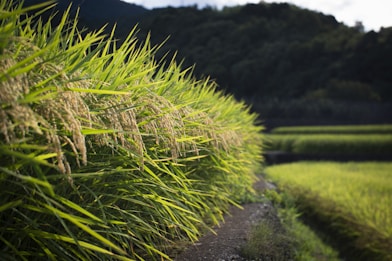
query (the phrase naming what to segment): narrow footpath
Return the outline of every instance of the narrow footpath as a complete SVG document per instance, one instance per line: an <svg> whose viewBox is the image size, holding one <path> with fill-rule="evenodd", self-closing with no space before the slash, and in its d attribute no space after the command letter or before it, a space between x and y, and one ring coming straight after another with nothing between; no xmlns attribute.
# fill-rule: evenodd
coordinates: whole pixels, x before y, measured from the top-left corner
<svg viewBox="0 0 392 261"><path fill-rule="evenodd" d="M199 241L196 242L173 259L176 261L245 261L246 259L242 258L240 254L241 247L246 243L250 232L253 226L257 224L262 220L266 218L272 218L276 217L275 209L273 207L270 203L250 203L242 205L243 209L239 209L238 207L231 207L230 214L225 216L225 221L213 230L217 233L215 234L211 232L201 237ZM268 186L262 178L254 185L256 190L262 191Z"/></svg>

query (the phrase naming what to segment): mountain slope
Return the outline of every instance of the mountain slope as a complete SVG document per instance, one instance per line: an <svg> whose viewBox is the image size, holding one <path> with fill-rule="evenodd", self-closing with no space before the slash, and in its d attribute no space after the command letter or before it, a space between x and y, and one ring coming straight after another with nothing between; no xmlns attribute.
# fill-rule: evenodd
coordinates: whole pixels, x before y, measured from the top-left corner
<svg viewBox="0 0 392 261"><path fill-rule="evenodd" d="M392 69L392 60L380 59L380 54L390 56L392 53L389 47L392 40L392 29L385 29L379 33L371 32L366 34L337 22L334 17L299 8L288 4L269 4L261 3L229 8L219 11L209 9L199 10L195 8L170 8L153 10L154 15L149 14L139 25L144 31L151 30L153 40L158 43L170 35L165 50L178 50L181 58L185 57L185 65L196 63L196 73L210 75L224 88L234 93L239 97L272 96L278 97L283 95L289 98L298 98L313 94L314 90L323 89L346 88L339 94L341 99L362 100L392 99L391 92L383 86L391 82L388 71ZM345 86L347 82L357 90L346 95L345 91L350 88ZM361 90L365 94L358 94Z"/></svg>

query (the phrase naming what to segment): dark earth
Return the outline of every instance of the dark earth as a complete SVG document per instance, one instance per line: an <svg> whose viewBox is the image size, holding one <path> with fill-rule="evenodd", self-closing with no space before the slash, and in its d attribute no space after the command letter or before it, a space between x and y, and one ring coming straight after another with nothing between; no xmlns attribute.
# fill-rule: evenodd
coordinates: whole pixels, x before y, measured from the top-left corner
<svg viewBox="0 0 392 261"><path fill-rule="evenodd" d="M205 235L192 245L187 248L181 253L174 257L174 261L196 261L200 260L223 261L244 261L248 259L241 257L241 248L246 242L252 227L267 218L276 218L276 212L272 205L266 201L262 203L250 203L242 205L242 209L233 206L230 208L229 215L226 215L224 221L218 226L214 228L215 234L211 232ZM255 183L254 188L258 191L262 191L272 185L265 182L266 181L259 176L259 181Z"/></svg>

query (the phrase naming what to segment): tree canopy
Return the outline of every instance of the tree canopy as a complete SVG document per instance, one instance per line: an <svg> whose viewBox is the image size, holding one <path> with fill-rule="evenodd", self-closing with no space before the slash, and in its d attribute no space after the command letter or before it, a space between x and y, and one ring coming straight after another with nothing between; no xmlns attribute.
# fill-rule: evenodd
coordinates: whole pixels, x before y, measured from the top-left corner
<svg viewBox="0 0 392 261"><path fill-rule="evenodd" d="M223 89L235 94L238 98L263 97L267 99L274 97L296 98L313 97L368 101L391 101L392 93L390 89L392 64L392 28L384 28L378 32L363 32L356 27L349 27L336 21L333 16L304 9L285 3L261 3L234 7L227 7L220 11L209 8L200 10L194 7L178 8L166 8L154 10L139 23L142 33L150 31L153 42L158 43L170 36L162 50L162 54L168 51L178 50L178 59L184 59L186 67L196 63L195 72L200 75L211 75Z"/></svg>

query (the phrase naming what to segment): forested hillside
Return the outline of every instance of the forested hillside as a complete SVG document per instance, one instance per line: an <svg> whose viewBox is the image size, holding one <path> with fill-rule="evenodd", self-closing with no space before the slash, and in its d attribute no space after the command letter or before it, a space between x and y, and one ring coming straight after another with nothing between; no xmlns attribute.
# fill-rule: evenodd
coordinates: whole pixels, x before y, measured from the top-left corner
<svg viewBox="0 0 392 261"><path fill-rule="evenodd" d="M211 8L200 9L196 6L179 8L165 8L148 10L129 4L138 12L130 12L128 17L123 13L116 15L111 12L115 19L107 19L107 8L98 9L96 2L109 3L114 6L126 4L117 0L87 0L80 4L81 10L94 7L96 11L95 15L81 11L81 21L92 30L95 22L99 27L104 20L112 24L117 21L117 37L123 40L125 33L138 23L139 39L143 39L151 31L151 43L159 44L166 40L158 55L162 57L168 53L167 60L178 50L177 59L185 66L196 65L194 71L197 76L208 76L217 81L220 88L253 105L254 110L260 113L262 120L281 119L308 120L316 118L320 120L356 123L376 122L380 123L391 121L388 112L391 108L392 96L392 28L383 28L378 32L363 32L361 27L349 27L336 21L333 16L304 9L285 3L274 4L263 3L232 7L227 7L222 10Z"/></svg>
<svg viewBox="0 0 392 261"><path fill-rule="evenodd" d="M196 73L207 74L217 79L221 86L241 97L251 97L256 96L298 98L307 95L314 95L314 91L321 88L345 88L354 87L363 92L355 92L357 96L327 92L323 95L335 98L363 100L378 100L382 97L390 99L391 94L383 83L391 81L385 69L392 69L389 59L379 59L377 53L386 53L388 46L392 46L392 30L384 30L378 34L373 32L364 34L355 29L339 24L334 17L306 10L287 4L250 4L245 6L226 8L220 12L209 9L199 10L195 8L168 8L153 11L148 18L143 19L140 24L143 31L151 30L153 40L158 43L170 35L166 48L168 50L179 50L179 57L186 57L186 64L196 63Z"/></svg>

